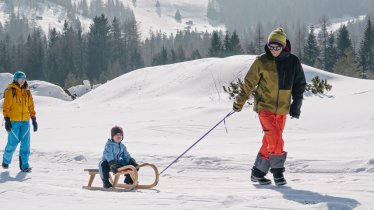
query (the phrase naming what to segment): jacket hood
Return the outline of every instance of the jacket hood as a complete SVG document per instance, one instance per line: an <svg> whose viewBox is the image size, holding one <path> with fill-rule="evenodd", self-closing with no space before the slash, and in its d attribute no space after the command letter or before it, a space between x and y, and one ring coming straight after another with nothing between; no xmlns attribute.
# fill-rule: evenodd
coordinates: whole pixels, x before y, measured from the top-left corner
<svg viewBox="0 0 374 210"><path fill-rule="evenodd" d="M27 81L25 81L24 85L22 87L15 81L13 82L8 85L8 89L12 88L21 89L21 88L24 89L29 90L29 87Z"/></svg>
<svg viewBox="0 0 374 210"><path fill-rule="evenodd" d="M116 143L113 139L109 138L107 141L107 144L112 144L117 145L122 143L122 140L120 143Z"/></svg>

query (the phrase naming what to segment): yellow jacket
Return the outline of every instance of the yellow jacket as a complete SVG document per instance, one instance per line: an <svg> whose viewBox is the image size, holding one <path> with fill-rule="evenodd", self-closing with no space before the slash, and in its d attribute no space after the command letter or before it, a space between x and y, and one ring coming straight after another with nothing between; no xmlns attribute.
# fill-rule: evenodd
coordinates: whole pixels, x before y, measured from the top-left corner
<svg viewBox="0 0 374 210"><path fill-rule="evenodd" d="M36 113L34 109L34 105L33 98L31 92L28 87L28 85L26 88L22 87L22 89L18 84L12 83L7 86L8 87L4 93L3 113L4 117L9 117L11 122L12 121L29 121L31 117L35 117Z"/></svg>

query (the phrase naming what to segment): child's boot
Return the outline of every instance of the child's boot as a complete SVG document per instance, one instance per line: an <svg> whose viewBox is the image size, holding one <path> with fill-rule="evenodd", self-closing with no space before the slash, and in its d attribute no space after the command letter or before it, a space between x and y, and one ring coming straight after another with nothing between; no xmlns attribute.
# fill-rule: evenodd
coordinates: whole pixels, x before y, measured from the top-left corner
<svg viewBox="0 0 374 210"><path fill-rule="evenodd" d="M106 189L113 187L111 183L110 184L109 180L105 179L107 180L103 180L103 188L107 188Z"/></svg>
<svg viewBox="0 0 374 210"><path fill-rule="evenodd" d="M125 178L124 182L125 184L129 184L132 185L134 183L130 175L129 174L125 174Z"/></svg>

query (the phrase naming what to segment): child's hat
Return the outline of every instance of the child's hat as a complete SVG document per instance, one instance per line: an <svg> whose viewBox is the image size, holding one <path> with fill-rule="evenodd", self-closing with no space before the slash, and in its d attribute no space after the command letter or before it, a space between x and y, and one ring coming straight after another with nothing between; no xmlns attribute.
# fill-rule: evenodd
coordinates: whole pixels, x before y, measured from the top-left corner
<svg viewBox="0 0 374 210"><path fill-rule="evenodd" d="M111 130L111 136L113 139L113 136L119 133L123 136L123 129L122 128L118 126L114 126Z"/></svg>

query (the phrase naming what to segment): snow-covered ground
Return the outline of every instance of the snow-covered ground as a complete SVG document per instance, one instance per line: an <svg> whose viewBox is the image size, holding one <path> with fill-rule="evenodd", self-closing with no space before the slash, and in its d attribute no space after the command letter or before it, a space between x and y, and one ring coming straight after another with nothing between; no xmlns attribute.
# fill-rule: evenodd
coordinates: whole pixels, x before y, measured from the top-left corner
<svg viewBox="0 0 374 210"><path fill-rule="evenodd" d="M159 9L156 8L156 0L137 0L136 6L133 5L132 0L121 0L125 6L129 6L134 12L136 19L139 23L141 36L145 38L149 36L150 30L157 31L161 30L167 34L176 34L177 30L182 30L187 28L201 32L217 30L225 30L225 25L211 25L208 20L207 15L207 10L208 0L161 0ZM44 3L39 5L40 9L32 9L32 10L20 7L15 2L15 10L17 14L23 15L29 19L33 23L41 27L47 35L50 28L55 28L59 31L62 31L64 22L67 18L67 9L45 0ZM83 31L88 32L89 28L92 23L92 19L85 17L81 15L77 15L81 23ZM0 1L0 21L4 25L5 21L9 19L9 15L5 11L5 3ZM180 23L175 20L175 12L179 9L183 20ZM87 0L88 4L90 4L91 0ZM188 21L192 24L187 24Z"/></svg>
<svg viewBox="0 0 374 210"><path fill-rule="evenodd" d="M71 101L72 99L62 88L56 85L43 81L33 80L35 81L28 81L29 87L33 94L33 95L54 98L59 99L67 101ZM13 78L13 75L9 73L0 73L0 99L3 99L3 95L4 91L8 86L8 84L12 82Z"/></svg>
<svg viewBox="0 0 374 210"><path fill-rule="evenodd" d="M15 13L28 18L30 24L33 26L35 25L38 26L48 35L49 29L56 28L56 30L62 32L64 25L64 21L68 19L67 14L67 10L63 7L47 1L43 3L39 3L39 9L34 9L30 10L29 8L20 6L16 3L14 3L15 7ZM81 15L77 15L81 23L82 29L84 32L88 32L90 24L92 24L92 19L88 18ZM5 2L0 2L0 22L4 25L9 18L9 14L4 11L5 6Z"/></svg>
<svg viewBox="0 0 374 210"><path fill-rule="evenodd" d="M188 28L202 32L206 31L211 32L214 30L220 30L225 31L225 26L221 24L212 26L209 22L207 16L207 10L208 0L160 0L161 7L158 10L155 6L156 4L156 0L137 0L136 8L134 7L131 0L122 0L126 3L133 9L136 18L140 25L143 38L149 36L149 31L151 30L156 31L161 30L167 34L176 34L177 30L182 30ZM175 20L175 14L179 8L183 20L180 23ZM191 21L192 24L186 24Z"/></svg>
<svg viewBox="0 0 374 210"><path fill-rule="evenodd" d="M228 134L222 124L161 176L159 184L152 190L139 190L126 193L91 191L81 189L89 180L84 168L97 168L107 138L113 125L123 126L125 131L124 141L133 157L139 162L155 163L161 171L165 167L230 111L233 106L221 87L239 76L243 77L255 56L235 56L227 58L209 58L170 65L147 68L131 72L115 79L70 102L48 97L35 97L39 131L31 136L32 153L30 159L33 170L31 174L19 173L17 151L9 170L0 169L0 199L1 209L76 209L115 209L119 208L138 209L362 209L374 209L374 155L374 111L373 107L374 81L355 79L328 73L306 66L304 68L308 80L317 75L328 80L334 87L327 95L309 96L305 98L300 120L288 119L284 133L285 147L288 152L285 175L289 184L283 187L254 185L249 181L250 170L260 145L262 134L257 115L248 107L226 119ZM6 131L2 128L0 134L0 156L6 143ZM151 170L140 170L141 181L151 180ZM94 185L99 186L103 185L97 176Z"/></svg>
<svg viewBox="0 0 374 210"><path fill-rule="evenodd" d="M343 25L347 26L350 23L356 23L360 22L365 21L366 17L366 15L362 15L357 17L347 16L340 18L333 19L328 21L327 31L330 33L333 33L339 30ZM322 29L320 28L323 26L319 25L316 25L315 28L315 34L318 35Z"/></svg>

